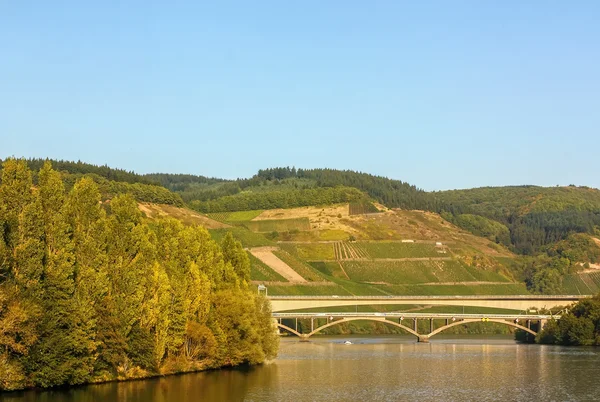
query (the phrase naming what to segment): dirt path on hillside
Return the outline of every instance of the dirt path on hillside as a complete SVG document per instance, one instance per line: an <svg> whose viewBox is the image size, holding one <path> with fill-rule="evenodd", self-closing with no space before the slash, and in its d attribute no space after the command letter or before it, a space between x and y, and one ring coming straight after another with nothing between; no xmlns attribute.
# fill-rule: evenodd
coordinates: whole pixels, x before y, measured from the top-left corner
<svg viewBox="0 0 600 402"><path fill-rule="evenodd" d="M292 283L306 283L308 282L283 261L273 254L273 251L277 248L267 247L250 248L250 253Z"/></svg>

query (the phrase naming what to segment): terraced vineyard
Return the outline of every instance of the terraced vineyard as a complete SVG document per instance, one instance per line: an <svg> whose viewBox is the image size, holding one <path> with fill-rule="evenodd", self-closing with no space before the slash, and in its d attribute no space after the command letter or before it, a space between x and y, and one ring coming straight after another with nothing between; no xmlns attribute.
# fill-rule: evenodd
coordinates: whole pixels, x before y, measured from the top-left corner
<svg viewBox="0 0 600 402"><path fill-rule="evenodd" d="M514 279L506 267L512 260L511 252L490 247L489 241L473 240L447 224L440 222L441 217L417 211L385 211L380 213L349 216L340 205L336 209L308 208L295 210L250 211L209 215L231 225L231 228L210 230L217 241L229 230L247 248L268 246L275 257L301 277L304 281L286 281L285 277L267 262L251 257L251 279L257 283L265 283L272 295L447 295L492 294L528 294L526 287ZM591 274L585 277L575 276L564 282L566 287L570 287L573 293L591 293L600 287L600 279ZM406 243L405 239L416 239Z"/></svg>
<svg viewBox="0 0 600 402"><path fill-rule="evenodd" d="M284 251L275 251L272 253L285 263L305 279L310 282L321 282L326 280L321 276L309 265L299 260L290 254Z"/></svg>
<svg viewBox="0 0 600 402"><path fill-rule="evenodd" d="M321 261L316 261L311 263L311 266L318 270L320 272L326 275L331 276L336 278L349 279L347 275L339 262Z"/></svg>
<svg viewBox="0 0 600 402"><path fill-rule="evenodd" d="M245 227L254 232L264 233L277 232L302 231L308 231L310 228L310 224L308 218L296 218L292 219L281 219L265 220L247 221L243 223Z"/></svg>
<svg viewBox="0 0 600 402"><path fill-rule="evenodd" d="M352 281L362 282L394 284L415 284L445 282L478 282L478 279L473 276L463 265L456 261L344 261L342 264L344 270Z"/></svg>
<svg viewBox="0 0 600 402"><path fill-rule="evenodd" d="M569 294L579 294L583 295L592 294L597 294L600 290L600 272L593 272L589 273L579 273L566 276L563 281L563 292Z"/></svg>
<svg viewBox="0 0 600 402"><path fill-rule="evenodd" d="M334 242L335 259L338 260L366 259L370 258L368 254L365 250L359 243L343 242Z"/></svg>
<svg viewBox="0 0 600 402"><path fill-rule="evenodd" d="M335 260L334 243L280 243L280 248L301 259L309 261L330 260Z"/></svg>
<svg viewBox="0 0 600 402"><path fill-rule="evenodd" d="M285 278L254 256L248 252L248 255L250 259L251 267L251 276L252 280L263 281L284 282L288 282Z"/></svg>
<svg viewBox="0 0 600 402"><path fill-rule="evenodd" d="M250 211L224 212L212 213L205 214L210 218L221 222L228 223L235 223L249 221L261 214L264 210L252 210Z"/></svg>
<svg viewBox="0 0 600 402"><path fill-rule="evenodd" d="M443 257L444 255L445 248L436 246L435 244L421 243L406 243L394 241L380 241L376 242L358 242L357 246L361 248L367 254L372 258L413 258L436 257Z"/></svg>
<svg viewBox="0 0 600 402"><path fill-rule="evenodd" d="M251 247L272 246L276 244L259 233L254 233L243 227L232 227L230 228L209 230L209 232L215 241L220 242L227 232L232 232L233 236L242 243L243 247Z"/></svg>
<svg viewBox="0 0 600 402"><path fill-rule="evenodd" d="M349 215L356 215L372 213L377 213L380 211L370 202L354 202L349 204Z"/></svg>

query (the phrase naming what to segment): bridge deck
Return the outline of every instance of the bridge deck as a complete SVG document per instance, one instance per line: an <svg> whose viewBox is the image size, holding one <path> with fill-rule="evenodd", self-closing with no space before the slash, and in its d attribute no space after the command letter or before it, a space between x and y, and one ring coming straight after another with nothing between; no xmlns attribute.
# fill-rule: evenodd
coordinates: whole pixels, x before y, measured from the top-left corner
<svg viewBox="0 0 600 402"><path fill-rule="evenodd" d="M327 313L309 313L299 312L297 313L273 313L272 317L277 319L296 318L300 318L304 319L311 318L335 318L362 317L386 319L386 318L403 319L477 319L485 318L496 319L524 319L537 321L538 320L559 319L560 315L524 314L458 314L436 313L431 314L423 313L368 313L341 313L337 312Z"/></svg>
<svg viewBox="0 0 600 402"><path fill-rule="evenodd" d="M344 306L373 305L400 305L404 304L421 305L438 305L484 307L498 308L522 311L532 308L540 309L544 308L548 309L560 306L567 306L589 296L573 295L557 295L553 296L531 295L462 296L333 296L270 296L272 311L277 312L313 308Z"/></svg>

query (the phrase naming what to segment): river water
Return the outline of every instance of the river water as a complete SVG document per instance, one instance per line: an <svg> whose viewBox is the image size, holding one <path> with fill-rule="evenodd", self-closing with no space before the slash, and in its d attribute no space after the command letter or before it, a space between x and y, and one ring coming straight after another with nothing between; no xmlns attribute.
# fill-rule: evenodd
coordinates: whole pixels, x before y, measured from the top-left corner
<svg viewBox="0 0 600 402"><path fill-rule="evenodd" d="M106 401L142 402L241 401L449 401L587 401L600 400L600 349L517 344L509 338L435 338L428 344L416 344L413 337L392 336L388 337L313 337L309 343L299 343L295 337L282 339L279 356L274 362L255 368L196 373L145 380L94 385L56 391L34 391L0 394L0 401L79 402ZM351 340L353 345L344 345L344 340Z"/></svg>

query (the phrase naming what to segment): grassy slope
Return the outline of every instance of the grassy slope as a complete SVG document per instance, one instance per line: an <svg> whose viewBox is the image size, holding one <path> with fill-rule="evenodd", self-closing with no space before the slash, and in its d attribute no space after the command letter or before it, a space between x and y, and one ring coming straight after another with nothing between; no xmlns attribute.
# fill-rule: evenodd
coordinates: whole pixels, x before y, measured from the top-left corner
<svg viewBox="0 0 600 402"><path fill-rule="evenodd" d="M310 282L305 285L290 285L273 270L252 256L252 280L269 282L269 294L310 295L386 295L401 294L414 295L523 294L528 293L523 285L515 282L506 274L503 261L513 259L510 252L486 239L474 236L445 221L437 214L414 211L388 211L378 214L349 216L341 204L329 208L313 207L290 210L236 212L212 216L235 226L209 229L211 234L218 242L228 230L247 248L264 246L279 247L276 255ZM335 241L351 237L358 238L356 242L339 243L346 249L359 251L360 260L336 261ZM261 232L265 227L288 229L288 222L301 222L311 230L283 232L272 241ZM385 261L376 259L399 259L403 258L447 258L447 261ZM220 225L224 224L198 214L202 218ZM293 242L276 243L286 236ZM407 239L415 240L415 243L401 243ZM436 247L435 242L443 242L443 247ZM466 281L465 285L449 284ZM185 219L171 211L176 218Z"/></svg>
<svg viewBox="0 0 600 402"><path fill-rule="evenodd" d="M138 205L141 211L150 219L156 219L160 217L169 217L177 219L187 225L199 225L207 228L208 229L219 229L228 227L228 225L222 223L209 218L199 213L186 208L182 208L171 205L144 203L139 203Z"/></svg>

